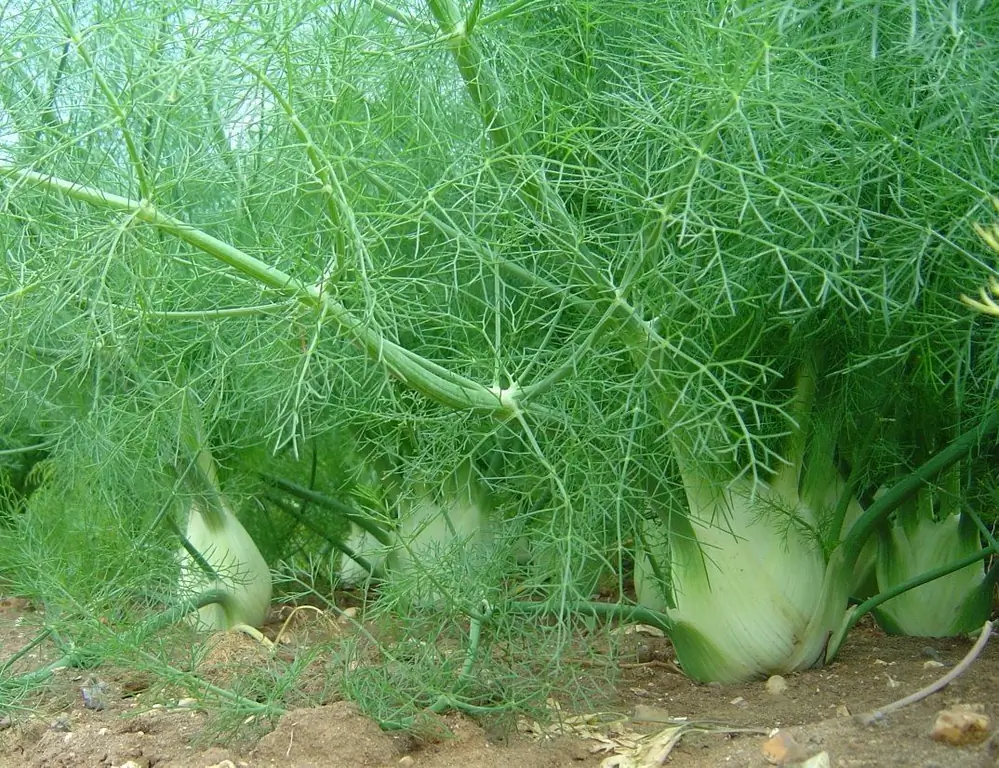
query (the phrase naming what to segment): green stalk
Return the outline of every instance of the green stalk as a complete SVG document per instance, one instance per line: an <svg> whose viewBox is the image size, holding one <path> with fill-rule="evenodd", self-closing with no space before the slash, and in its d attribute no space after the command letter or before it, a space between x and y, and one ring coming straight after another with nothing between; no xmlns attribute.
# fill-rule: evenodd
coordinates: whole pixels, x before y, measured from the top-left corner
<svg viewBox="0 0 999 768"><path fill-rule="evenodd" d="M282 478L262 473L263 478L277 489L336 512L346 520L356 525L373 536L380 543L387 546L392 546L391 536L366 516L358 513L355 509L337 500L318 492Z"/></svg>
<svg viewBox="0 0 999 768"><path fill-rule="evenodd" d="M331 547L349 558L366 570L369 574L374 575L376 570L370 562L347 545L331 536L319 526L314 523L305 515L300 513L294 506L268 493L265 498L310 531L324 540Z"/></svg>
<svg viewBox="0 0 999 768"><path fill-rule="evenodd" d="M849 631L859 622L862 617L883 603L903 593L971 565L999 552L995 547L991 546L957 561L933 569L910 579L855 606L850 612L841 629L831 636L827 650L827 658L832 658L838 650Z"/></svg>
<svg viewBox="0 0 999 768"><path fill-rule="evenodd" d="M13 665L20 659L26 656L35 648L51 636L53 632L52 627L46 627L37 634L30 642L0 664L0 678L2 678Z"/></svg>
<svg viewBox="0 0 999 768"><path fill-rule="evenodd" d="M309 285L221 240L189 224L161 212L149 201L139 202L54 176L20 169L8 163L0 162L0 176L12 177L23 184L39 187L97 207L129 214L174 236L263 285L298 301L307 307L326 310L343 331L374 360L409 387L448 408L483 412L505 422L519 411L514 391L487 387L430 361L391 341L370 323L357 317L320 286Z"/></svg>
<svg viewBox="0 0 999 768"><path fill-rule="evenodd" d="M240 317L251 317L262 314L266 314L286 311L288 304L273 302L264 304L238 307L202 310L171 310L161 311L140 309L115 305L115 308L141 315L146 318L166 320L184 320L209 321Z"/></svg>
<svg viewBox="0 0 999 768"><path fill-rule="evenodd" d="M586 601L574 601L567 604L567 608L571 612L592 617L618 621L622 623L637 622L656 627L668 634L672 631L672 623L666 615L637 606ZM551 607L545 602L535 602L515 601L507 603L505 607L515 614L530 615L558 614L559 612Z"/></svg>
<svg viewBox="0 0 999 768"><path fill-rule="evenodd" d="M871 505L852 527L846 538L840 545L848 564L855 562L867 540L892 512L913 495L925 484L931 482L939 475L973 450L999 427L999 410L993 410L972 429L956 438L950 444L892 487Z"/></svg>

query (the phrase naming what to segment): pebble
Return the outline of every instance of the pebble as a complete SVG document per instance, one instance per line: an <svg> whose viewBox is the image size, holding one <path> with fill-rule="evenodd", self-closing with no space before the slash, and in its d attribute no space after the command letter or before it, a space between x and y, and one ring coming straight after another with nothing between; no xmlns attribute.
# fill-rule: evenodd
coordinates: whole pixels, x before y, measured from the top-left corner
<svg viewBox="0 0 999 768"><path fill-rule="evenodd" d="M631 719L633 722L654 723L670 723L671 719L669 713L664 709L658 707L641 704L635 704L634 713Z"/></svg>
<svg viewBox="0 0 999 768"><path fill-rule="evenodd" d="M788 731L779 730L761 746L764 759L772 765L785 766L790 764L799 763L808 757L807 752L804 747L797 743Z"/></svg>
<svg viewBox="0 0 999 768"><path fill-rule="evenodd" d="M826 751L822 751L797 765L797 768L830 768L831 764L829 755Z"/></svg>
<svg viewBox="0 0 999 768"><path fill-rule="evenodd" d="M772 675L766 682L766 689L769 694L776 696L784 694L787 690L788 684L785 678L780 675Z"/></svg>
<svg viewBox="0 0 999 768"><path fill-rule="evenodd" d="M183 709L194 709L197 705L197 700L193 698L182 698L178 700L176 707Z"/></svg>
<svg viewBox="0 0 999 768"><path fill-rule="evenodd" d="M411 766L415 764L415 761L413 757L409 755L406 755L401 758L398 763L401 766Z"/></svg>
<svg viewBox="0 0 999 768"><path fill-rule="evenodd" d="M931 646L924 646L921 650L921 655L933 661L941 662L941 666L943 666L941 655L938 650Z"/></svg>
<svg viewBox="0 0 999 768"><path fill-rule="evenodd" d="M936 720L930 734L932 740L955 746L961 746L981 743L988 739L991 731L991 722L989 717L984 713L982 705L954 705L956 706L938 712Z"/></svg>
<svg viewBox="0 0 999 768"><path fill-rule="evenodd" d="M108 705L107 697L108 693L107 685L103 681L95 680L90 680L87 684L81 687L81 691L84 707L97 711L102 711L106 709Z"/></svg>
<svg viewBox="0 0 999 768"><path fill-rule="evenodd" d="M50 723L50 729L59 732L67 732L71 731L71 727L70 720L68 715L62 714Z"/></svg>

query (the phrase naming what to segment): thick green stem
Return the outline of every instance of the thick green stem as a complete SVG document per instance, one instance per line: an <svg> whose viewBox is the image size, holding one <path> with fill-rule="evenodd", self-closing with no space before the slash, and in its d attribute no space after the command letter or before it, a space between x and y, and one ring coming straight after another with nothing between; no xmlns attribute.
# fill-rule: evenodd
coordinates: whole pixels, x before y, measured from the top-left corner
<svg viewBox="0 0 999 768"><path fill-rule="evenodd" d="M830 658L835 654L846 635L860 620L864 616L885 602L901 594L965 568L994 554L999 554L999 550L989 546L980 551L954 562L933 569L910 579L857 605L853 608L840 631L830 642L828 653ZM835 639L836 646L832 647Z"/></svg>
<svg viewBox="0 0 999 768"><path fill-rule="evenodd" d="M299 523L324 540L333 548L355 562L370 574L374 575L376 570L372 563L344 543L331 536L320 526L312 522L307 515L301 513L291 504L268 493L265 498Z"/></svg>
<svg viewBox="0 0 999 768"><path fill-rule="evenodd" d="M351 507L337 500L323 494L290 481L264 473L262 477L276 488L304 500L306 500L336 512L346 520L356 525L372 535L380 543L386 545L392 545L391 536L367 517L359 513Z"/></svg>
<svg viewBox="0 0 999 768"><path fill-rule="evenodd" d="M482 611L472 616L470 622L468 645L463 665L458 677L458 685L470 680L472 669L477 659L480 640L482 623L487 620L491 612L488 603L484 603ZM464 709L463 703L459 702L451 695L441 694L435 702L429 709L436 714L440 714L452 708Z"/></svg>
<svg viewBox="0 0 999 768"><path fill-rule="evenodd" d="M518 411L512 392L494 390L427 360L388 339L376 328L352 313L320 286L309 285L188 224L161 212L148 201L136 201L49 175L20 169L10 164L0 162L0 176L11 177L26 185L37 186L95 206L129 214L177 237L259 283L294 299L309 307L324 308L346 334L373 359L408 386L440 404L453 409L480 411L505 421Z"/></svg>
<svg viewBox="0 0 999 768"><path fill-rule="evenodd" d="M619 604L582 601L574 601L566 604L567 610L571 613L618 621L623 623L630 622L642 623L662 629L666 633L672 632L672 623L666 615L640 607ZM559 613L547 602L530 602L516 601L505 604L512 613L529 615L555 614Z"/></svg>
<svg viewBox="0 0 999 768"><path fill-rule="evenodd" d="M841 547L848 563L854 562L869 537L883 523L887 516L913 495L925 484L930 482L973 450L999 427L999 410L993 410L974 428L955 439L952 443L893 486L870 506L851 528Z"/></svg>

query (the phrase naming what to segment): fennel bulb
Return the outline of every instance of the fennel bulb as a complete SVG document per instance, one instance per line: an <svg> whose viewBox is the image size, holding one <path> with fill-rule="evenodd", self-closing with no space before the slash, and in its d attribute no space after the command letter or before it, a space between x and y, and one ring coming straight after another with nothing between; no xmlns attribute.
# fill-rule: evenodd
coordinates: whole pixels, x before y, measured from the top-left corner
<svg viewBox="0 0 999 768"><path fill-rule="evenodd" d="M852 567L840 547L827 559L819 539L820 523L839 503L847 488L834 463L834 443L830 438L813 440L809 451L806 438L815 392L815 380L808 364L799 370L792 410L794 420L787 446L787 460L769 482L739 476L726 485L716 482L692 461L683 444L674 441L674 455L685 492L686 508L661 512L664 525L644 520L634 575L639 605L666 613L672 623L671 637L681 666L691 678L704 682L739 682L767 675L797 671L820 663L826 654L828 637L841 626L847 611ZM850 498L846 515L856 514L860 504ZM659 565L662 579L655 574L650 557Z"/></svg>
<svg viewBox="0 0 999 768"><path fill-rule="evenodd" d="M445 597L452 599L466 592L475 583L475 573L492 540L489 524L488 497L477 479L471 461L466 461L447 478L438 491L422 483L413 483L398 500L398 520L394 536L395 544L386 561L387 578L401 588L406 600L423 607L439 605Z"/></svg>
<svg viewBox="0 0 999 768"><path fill-rule="evenodd" d="M398 544L390 556L390 567L397 570L411 568L416 560L422 564L440 558L450 550L475 545L483 541L486 518L483 506L470 485L438 499L425 487L415 488L413 494L399 501L399 521L396 533Z"/></svg>
<svg viewBox="0 0 999 768"><path fill-rule="evenodd" d="M248 533L223 500L218 503L213 510L192 502L189 511L185 535L188 541L201 555L220 578L215 579L208 575L185 548L180 549L181 570L179 584L183 594L194 597L206 591L216 589L227 593L227 599L221 604L213 604L199 608L197 624L206 630L226 630L238 625L259 626L264 622L270 604L272 585L269 567Z"/></svg>
<svg viewBox="0 0 999 768"><path fill-rule="evenodd" d="M394 499L395 514L390 538L380 537L352 521L349 534L344 543L346 547L368 562L377 574L387 576L425 572L433 575L437 564L469 546L474 547L486 538L486 497L474 475L470 462L465 462L445 482L437 493L425 483L413 483L403 492L398 492L396 479L387 473L384 481ZM355 585L366 582L371 576L366 569L344 553L337 568L338 577L344 584Z"/></svg>
<svg viewBox="0 0 999 768"><path fill-rule="evenodd" d="M876 620L888 633L913 636L942 637L959 635L979 629L988 618L991 606L991 593L982 562L978 562L897 595L874 609ZM879 535L876 571L879 589L884 591L929 571L982 551L979 536L972 522L957 512L935 521L925 508L931 494L922 491L916 505L924 507L923 514L904 514Z"/></svg>
<svg viewBox="0 0 999 768"><path fill-rule="evenodd" d="M674 607L666 611L675 626L671 635L678 659L688 675L699 681L733 682L810 667L822 658L826 638L823 623L814 624L815 613L822 610L826 563L820 544L802 527L815 525L809 508L783 497L779 490L768 484L739 481L722 490L699 478L685 483L690 515L673 519L669 539Z"/></svg>
<svg viewBox="0 0 999 768"><path fill-rule="evenodd" d="M199 404L192 390L186 390L185 398L184 428L181 435L191 463L185 467L178 464L178 473L193 495L188 507L185 537L188 543L201 557L215 574L211 576L186 547L181 548L179 586L184 597L194 597L209 590L217 590L226 593L226 600L199 608L197 622L200 628L211 630L226 630L238 625L256 627L264 622L269 606L272 587L269 567L250 536L234 514L220 486L216 464L209 448Z"/></svg>
<svg viewBox="0 0 999 768"><path fill-rule="evenodd" d="M373 534L354 523L350 523L350 535L345 542L346 547L366 560L371 564L377 573L383 570L386 561L392 549L378 540ZM345 554L342 553L337 570L338 578L342 584L354 586L366 583L374 574L368 572L368 570Z"/></svg>

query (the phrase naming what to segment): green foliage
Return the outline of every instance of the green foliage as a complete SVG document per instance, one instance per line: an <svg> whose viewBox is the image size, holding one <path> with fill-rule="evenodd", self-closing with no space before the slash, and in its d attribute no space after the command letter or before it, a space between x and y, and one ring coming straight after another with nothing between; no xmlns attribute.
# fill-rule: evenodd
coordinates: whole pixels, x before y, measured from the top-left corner
<svg viewBox="0 0 999 768"><path fill-rule="evenodd" d="M997 273L973 231L996 181L994 125L999 124L999 9L994 4L714 2L569 1L541 10L532 3L307 3L211 5L23 2L0 19L0 424L12 430L11 448L45 445L45 479L36 491L15 484L6 452L0 466L5 502L1 562L17 591L82 606L164 585L177 570L167 520L182 492L172 471L184 442L182 402L191 391L201 406L221 488L273 568L332 581L347 523L336 510L280 491L263 475L282 477L385 522L424 488L438 489L465 461L477 462L497 520L495 561L444 562L455 583L439 621L455 625L488 596L498 617L513 590L556 606L551 655L567 647L571 607L609 577L623 601L636 524L682 483L674 460L719 486L770 483L789 462L794 374L817 349L825 356L812 433L853 495L867 503L878 486L917 465L909 435L891 426L900 417L944 446L952 426L971 429L995 411L999 334L957 300ZM857 510L835 509L816 528L824 555L850 534L840 523ZM977 502L994 483L991 463L974 460L962 484ZM409 604L415 581L385 585L385 607ZM393 493L370 493L372 474L396 477ZM509 620L499 625L529 636L537 629Z"/></svg>

